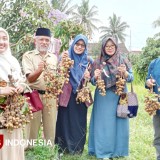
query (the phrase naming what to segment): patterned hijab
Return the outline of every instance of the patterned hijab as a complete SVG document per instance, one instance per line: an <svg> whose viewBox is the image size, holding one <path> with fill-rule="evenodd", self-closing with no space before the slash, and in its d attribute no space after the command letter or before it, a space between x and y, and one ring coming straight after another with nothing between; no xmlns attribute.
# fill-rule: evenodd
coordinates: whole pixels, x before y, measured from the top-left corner
<svg viewBox="0 0 160 160"><path fill-rule="evenodd" d="M131 65L127 58L126 56L125 58L125 55L119 52L117 40L112 37L108 37L106 38L102 41L101 54L99 60L97 60L97 65L100 66L95 68L102 68L104 69L106 73L109 77L106 77L104 73L102 74L102 78L103 78L105 82L106 88L109 88L115 85L116 83L116 75L118 72L117 67L121 65L121 64L125 64L127 69L127 71L129 71L131 67ZM116 47L116 51L115 51L114 55L111 56L106 53L105 51L105 47L107 43L110 40L114 43ZM105 62L105 64L102 63Z"/></svg>
<svg viewBox="0 0 160 160"><path fill-rule="evenodd" d="M9 45L8 47L3 53L0 53L0 78L8 82L9 81L8 76L9 75L11 75L12 73L13 78L19 80L22 78L21 75L21 71L20 66L16 58L12 56L11 51ZM7 36L8 44L9 44L9 37L8 32L4 29L0 27L0 32L6 33L4 34Z"/></svg>
<svg viewBox="0 0 160 160"><path fill-rule="evenodd" d="M70 70L70 78L69 80L71 84L73 89L73 93L76 93L76 91L78 87L79 86L82 79L85 71L87 67L88 62L87 57L87 44L88 42L87 37L81 34L80 34L76 36L69 49L69 56L73 61L74 59L74 65ZM74 50L74 48L75 44L80 40L83 40L85 45L85 49L83 53L81 54L76 54Z"/></svg>

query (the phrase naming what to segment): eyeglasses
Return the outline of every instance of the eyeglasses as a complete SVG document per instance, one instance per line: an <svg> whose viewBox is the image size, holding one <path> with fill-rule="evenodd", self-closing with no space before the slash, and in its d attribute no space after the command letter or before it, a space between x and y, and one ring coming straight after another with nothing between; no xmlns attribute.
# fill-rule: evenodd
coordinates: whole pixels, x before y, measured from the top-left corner
<svg viewBox="0 0 160 160"><path fill-rule="evenodd" d="M7 36L3 36L1 37L0 35L0 40L5 41L9 40L8 39Z"/></svg>
<svg viewBox="0 0 160 160"><path fill-rule="evenodd" d="M106 49L111 49L115 48L115 45L111 45L109 46L105 46Z"/></svg>
<svg viewBox="0 0 160 160"><path fill-rule="evenodd" d="M81 48L85 48L85 45L83 44L77 43L75 44L78 48L80 45Z"/></svg>

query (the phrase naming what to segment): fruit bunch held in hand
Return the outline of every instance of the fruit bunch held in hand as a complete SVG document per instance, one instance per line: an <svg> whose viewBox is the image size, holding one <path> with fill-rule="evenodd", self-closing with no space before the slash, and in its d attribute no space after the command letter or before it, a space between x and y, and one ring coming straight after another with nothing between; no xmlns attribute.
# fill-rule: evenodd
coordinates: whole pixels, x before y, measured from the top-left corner
<svg viewBox="0 0 160 160"><path fill-rule="evenodd" d="M114 92L118 95L120 95L124 92L125 84L126 84L126 80L120 75L116 75L117 80L116 83L116 92Z"/></svg>
<svg viewBox="0 0 160 160"><path fill-rule="evenodd" d="M43 96L48 99L55 98L57 102L57 108L58 106L58 100L59 96L63 91L62 92L62 88L64 84L64 83L68 83L69 79L69 68L73 66L74 62L74 61L70 59L68 55L64 55L66 56L62 56L62 58L58 66L53 69L51 69L49 65L45 62L44 73L43 73L46 89L46 91L44 95ZM50 108L51 108L52 104L47 103L47 107Z"/></svg>
<svg viewBox="0 0 160 160"><path fill-rule="evenodd" d="M82 88L77 91L77 94L76 101L81 103L86 102L90 103L91 102L90 98L92 97L90 97L91 91L90 89L87 85L87 84L90 78L90 72L88 70L88 68L87 68L84 74L84 83Z"/></svg>
<svg viewBox="0 0 160 160"><path fill-rule="evenodd" d="M79 90L78 90L76 99L77 103L81 102L79 103L83 102L81 103L88 102L90 103L91 102L90 99L91 90L90 89L88 86L83 86L83 88Z"/></svg>
<svg viewBox="0 0 160 160"><path fill-rule="evenodd" d="M3 118L1 120L1 125L7 128L10 133L13 129L17 129L22 127L24 130L26 123L27 125L30 121L30 119L33 119L33 115L32 113L30 104L27 102L27 98L24 97L24 96L17 94L13 94L15 95L9 96L7 100L8 104L4 109L4 112L2 112L2 116Z"/></svg>
<svg viewBox="0 0 160 160"><path fill-rule="evenodd" d="M20 94L23 90L21 86L15 86L16 81L13 79L12 75L9 75L9 81L8 86L3 86L5 91L4 96L8 94L6 92L10 93L9 94L6 98L6 100L4 104L5 105L6 105L1 113L2 117L1 115L0 123L1 127L6 127L10 133L13 129L22 128L20 127L24 128L26 124L30 122L30 119L33 119L33 115L32 113L30 104L27 102L27 98L26 98ZM3 107L3 104L1 104L2 105Z"/></svg>
<svg viewBox="0 0 160 160"><path fill-rule="evenodd" d="M59 71L60 69L61 75L62 73L65 78L65 83L68 83L69 81L69 73L70 71L69 70L72 66L73 68L74 62L75 61L70 59L72 58L69 57L68 51L66 51L62 53L62 57L59 67Z"/></svg>
<svg viewBox="0 0 160 160"><path fill-rule="evenodd" d="M154 93L152 90L148 90L148 92L146 96L145 97L144 104L145 102L145 111L148 112L149 115L155 115L157 110L160 109L160 102L158 102L158 98L160 98L158 94Z"/></svg>
<svg viewBox="0 0 160 160"><path fill-rule="evenodd" d="M107 95L106 94L105 85L104 80L100 77L99 76L96 82L96 85L98 89L100 94L103 96Z"/></svg>
<svg viewBox="0 0 160 160"><path fill-rule="evenodd" d="M64 82L65 78L61 72L57 72L59 71L55 68L56 69L51 69L49 65L48 66L45 61L45 64L45 65L43 73L46 88L45 95L44 93L43 97L46 98L46 102L47 100L46 105L49 109L50 108L54 105L52 104L50 104L48 100L52 98L55 98L58 102L58 96L62 93L62 89Z"/></svg>
<svg viewBox="0 0 160 160"><path fill-rule="evenodd" d="M124 91L125 86L126 82L126 78L128 77L128 71L127 73L125 64L120 64L120 66L118 68L118 74L116 76L117 79L116 84L116 92L114 92L118 95L121 95Z"/></svg>
<svg viewBox="0 0 160 160"><path fill-rule="evenodd" d="M94 74L96 81L96 87L98 88L99 92L102 96L105 96L106 95L105 84L104 80L103 80L101 75L102 71L103 70L97 69L96 69L94 73Z"/></svg>

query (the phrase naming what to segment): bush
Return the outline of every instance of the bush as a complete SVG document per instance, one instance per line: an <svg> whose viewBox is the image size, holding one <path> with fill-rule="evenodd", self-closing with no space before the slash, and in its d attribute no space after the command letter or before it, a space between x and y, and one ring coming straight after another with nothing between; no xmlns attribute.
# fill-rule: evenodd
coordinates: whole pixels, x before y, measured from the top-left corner
<svg viewBox="0 0 160 160"><path fill-rule="evenodd" d="M152 38L148 38L147 41L147 46L143 48L142 52L138 58L137 56L133 63L134 65L133 64L135 71L136 72L140 75L140 79L144 79L146 76L148 69L148 67L151 61L156 58L160 55L160 39L156 39L158 38L156 37Z"/></svg>

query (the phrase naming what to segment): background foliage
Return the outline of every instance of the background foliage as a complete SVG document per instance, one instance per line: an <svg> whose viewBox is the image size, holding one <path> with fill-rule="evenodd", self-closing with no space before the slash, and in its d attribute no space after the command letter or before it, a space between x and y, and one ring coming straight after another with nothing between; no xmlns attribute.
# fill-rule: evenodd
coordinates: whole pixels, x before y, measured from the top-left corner
<svg viewBox="0 0 160 160"><path fill-rule="evenodd" d="M14 55L20 60L24 52L34 49L34 43L33 39L34 35L35 32L38 27L44 27L49 28L56 37L57 38L62 39L62 50L64 50L68 48L69 44L69 39L79 33L85 33L82 31L84 31L82 27L72 22L67 20L67 15L55 9L49 4L47 0L1 0L0 9L1 13L0 18L0 27L6 28L8 32L9 32L11 45L12 50ZM63 21L62 23L59 22Z"/></svg>
<svg viewBox="0 0 160 160"><path fill-rule="evenodd" d="M132 58L134 57L134 62L131 62L134 64L135 73L136 71L140 76L140 78L144 79L146 76L148 69L148 67L151 61L156 58L159 57L160 53L160 38L156 37L152 38L148 38L146 42L147 43L145 47L143 49L141 54L136 57L137 56L133 56ZM131 60L133 61L133 59Z"/></svg>
<svg viewBox="0 0 160 160"><path fill-rule="evenodd" d="M85 34L85 31L81 25L77 24L76 23L69 20L67 21L63 21L61 22L55 27L54 32L54 37L57 38L61 37L62 43L61 49L60 52L64 51L64 50L68 49L69 45L69 41L73 39L71 38L73 38L78 34Z"/></svg>
<svg viewBox="0 0 160 160"><path fill-rule="evenodd" d="M32 38L35 32L36 28L42 26L52 28L53 24L51 20L47 18L48 13L51 9L47 1L43 0L36 1L32 0L20 0L10 1L2 0L1 4L3 4L0 9L1 13L0 18L0 26L7 29L8 33L9 31L11 45L13 52L14 55L19 59L22 55L25 52L29 50L33 49L33 38Z"/></svg>

